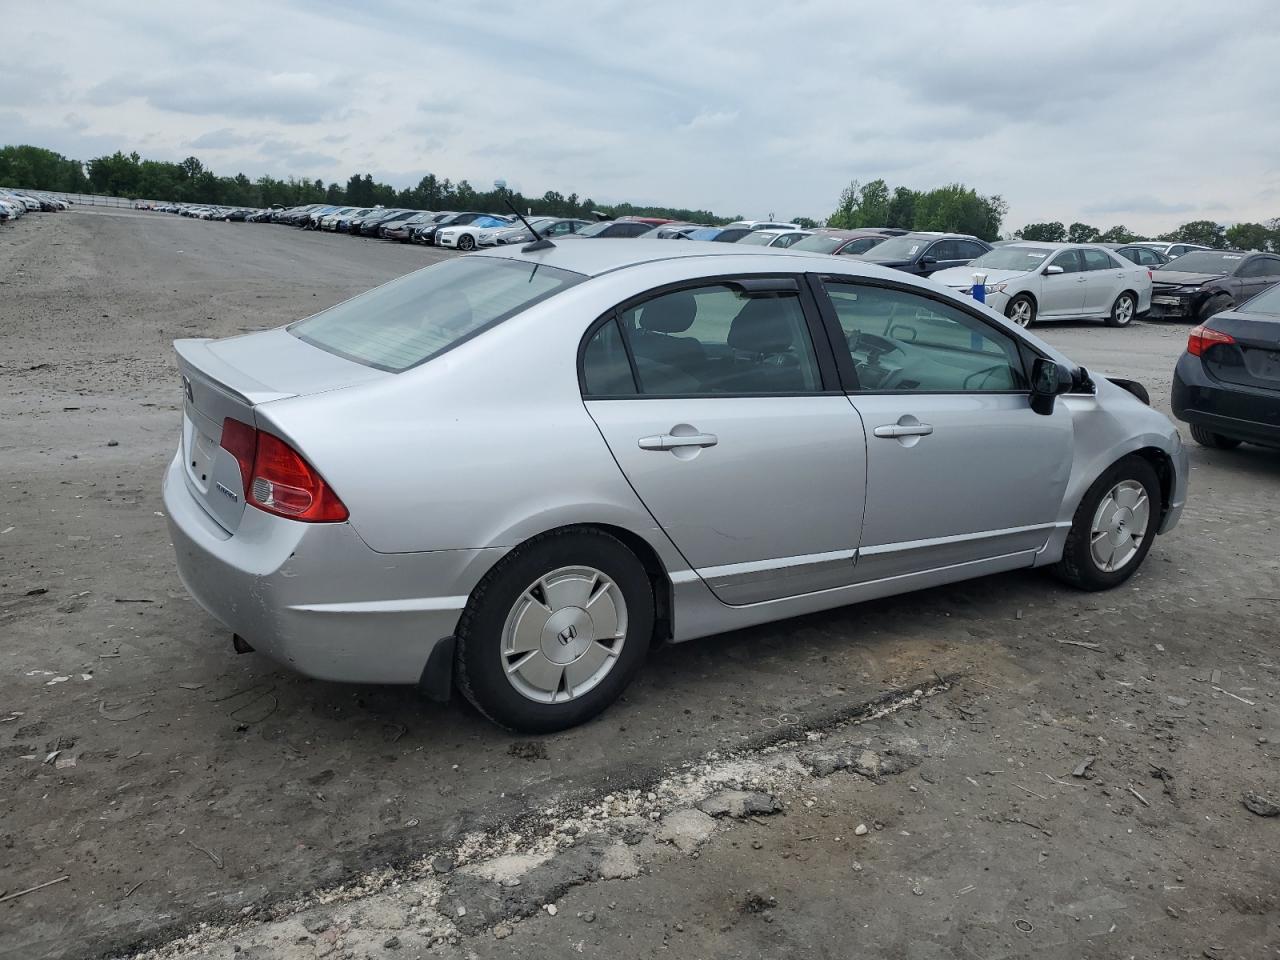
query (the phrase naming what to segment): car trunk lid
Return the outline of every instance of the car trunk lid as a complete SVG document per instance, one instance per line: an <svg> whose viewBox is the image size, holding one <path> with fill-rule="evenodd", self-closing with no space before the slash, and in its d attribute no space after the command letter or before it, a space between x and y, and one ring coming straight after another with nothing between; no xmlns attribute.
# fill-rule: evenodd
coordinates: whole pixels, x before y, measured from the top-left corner
<svg viewBox="0 0 1280 960"><path fill-rule="evenodd" d="M181 446L186 482L191 493L221 527L233 534L238 528L246 505L239 463L231 452L221 447L223 423L228 417L257 428L256 409L264 404L300 395L317 393L392 376L384 372L349 361L305 343L282 328L223 340L185 339L174 342L182 383L184 411Z"/></svg>
<svg viewBox="0 0 1280 960"><path fill-rule="evenodd" d="M1280 391L1280 318L1231 312L1214 317L1210 328L1233 337L1234 343L1217 345L1205 351L1202 361L1211 375L1221 381L1271 391Z"/></svg>

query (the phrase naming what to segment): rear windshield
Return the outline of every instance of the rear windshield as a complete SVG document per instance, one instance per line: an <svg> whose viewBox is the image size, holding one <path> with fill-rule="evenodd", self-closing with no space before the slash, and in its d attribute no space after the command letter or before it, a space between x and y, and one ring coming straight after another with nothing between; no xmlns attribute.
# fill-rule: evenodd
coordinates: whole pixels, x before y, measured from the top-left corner
<svg viewBox="0 0 1280 960"><path fill-rule="evenodd" d="M1280 316L1280 285L1275 285L1247 302L1239 308L1240 312L1262 314L1273 316Z"/></svg>
<svg viewBox="0 0 1280 960"><path fill-rule="evenodd" d="M448 260L401 277L289 326L287 330L303 341L353 361L390 372L400 372L427 361L537 303L585 279L582 275L534 263L489 257L468 257Z"/></svg>

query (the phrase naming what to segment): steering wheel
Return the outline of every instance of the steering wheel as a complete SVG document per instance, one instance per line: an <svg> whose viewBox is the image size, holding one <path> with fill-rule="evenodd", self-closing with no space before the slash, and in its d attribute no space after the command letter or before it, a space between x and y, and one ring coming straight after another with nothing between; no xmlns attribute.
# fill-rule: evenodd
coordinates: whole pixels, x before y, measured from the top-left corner
<svg viewBox="0 0 1280 960"><path fill-rule="evenodd" d="M870 362L875 363L881 355L903 349L901 345L886 337L867 333L862 331L857 331L850 345L850 350L860 350L867 353Z"/></svg>

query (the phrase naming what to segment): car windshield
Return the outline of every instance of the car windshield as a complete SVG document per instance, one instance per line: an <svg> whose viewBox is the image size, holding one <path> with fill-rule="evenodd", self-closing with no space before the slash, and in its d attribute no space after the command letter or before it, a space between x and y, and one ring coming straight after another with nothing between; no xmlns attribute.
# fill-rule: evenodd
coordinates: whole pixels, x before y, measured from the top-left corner
<svg viewBox="0 0 1280 960"><path fill-rule="evenodd" d="M1261 314L1280 317L1280 285L1275 285L1247 302L1239 308L1240 312L1248 313Z"/></svg>
<svg viewBox="0 0 1280 960"><path fill-rule="evenodd" d="M1164 265L1159 269L1169 271L1209 274L1232 273L1245 258L1245 254L1241 253L1210 251L1192 251L1176 258Z"/></svg>
<svg viewBox="0 0 1280 960"><path fill-rule="evenodd" d="M913 258L930 242L929 238L906 236L892 237L877 245L862 256L870 260L907 260Z"/></svg>
<svg viewBox="0 0 1280 960"><path fill-rule="evenodd" d="M1015 270L1023 272L1029 272L1039 267L1054 251L1047 249L1025 246L1003 245L971 261L969 267L1003 270Z"/></svg>
<svg viewBox="0 0 1280 960"><path fill-rule="evenodd" d="M352 361L391 372L400 372L429 360L527 308L585 279L582 275L539 264L488 257L471 257L448 260L399 278L287 327L290 333L309 344Z"/></svg>
<svg viewBox="0 0 1280 960"><path fill-rule="evenodd" d="M779 235L775 233L756 231L746 235L736 242L746 245L767 245L773 241Z"/></svg>
<svg viewBox="0 0 1280 960"><path fill-rule="evenodd" d="M690 239L697 240L710 240L716 237L722 232L722 228L713 227L703 228L693 231L688 235Z"/></svg>
<svg viewBox="0 0 1280 960"><path fill-rule="evenodd" d="M577 236L582 237L591 237L598 236L614 224L614 221L604 221L590 225L577 232Z"/></svg>

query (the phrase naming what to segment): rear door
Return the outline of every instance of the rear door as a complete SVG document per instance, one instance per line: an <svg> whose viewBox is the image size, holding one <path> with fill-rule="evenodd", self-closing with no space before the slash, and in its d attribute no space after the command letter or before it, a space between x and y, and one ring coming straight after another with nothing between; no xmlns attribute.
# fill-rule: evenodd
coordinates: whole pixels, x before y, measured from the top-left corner
<svg viewBox="0 0 1280 960"><path fill-rule="evenodd" d="M1039 300L1038 316L1044 318L1059 318L1080 316L1083 311L1086 277L1083 271L1083 262L1078 250L1072 249L1060 252L1046 265L1045 270L1053 266L1061 268L1062 273L1044 273Z"/></svg>
<svg viewBox="0 0 1280 960"><path fill-rule="evenodd" d="M1089 316L1108 314L1114 302L1126 285L1126 270L1117 263L1106 251L1096 248L1085 248L1080 251L1083 260L1085 281L1084 286L1083 312Z"/></svg>
<svg viewBox="0 0 1280 960"><path fill-rule="evenodd" d="M867 437L867 480L865 513L857 567L859 581L877 580L964 564L994 561L1002 568L1029 565L1055 528L1073 457L1073 423L1070 411L1060 402L1049 417L1032 412L1021 350L1013 334L941 298L881 283L830 277L823 282L831 304L828 318L850 401L859 412Z"/></svg>
<svg viewBox="0 0 1280 960"><path fill-rule="evenodd" d="M863 504L866 450L861 421L839 388L830 354L815 349L821 329L809 290L794 277L731 277L661 290L623 304L596 323L584 344L581 365L584 402L632 487L690 565L723 603L748 604L852 583Z"/></svg>

